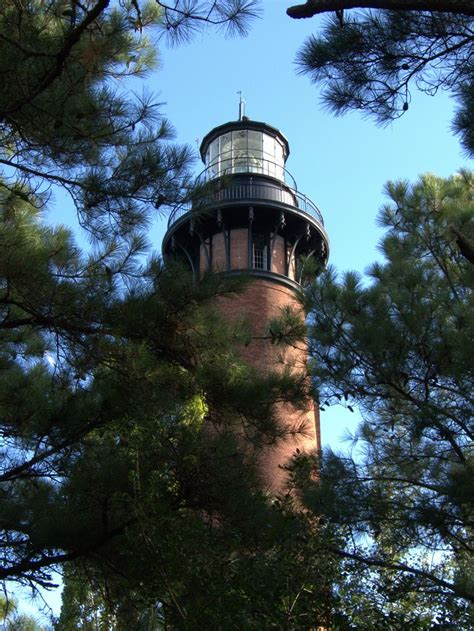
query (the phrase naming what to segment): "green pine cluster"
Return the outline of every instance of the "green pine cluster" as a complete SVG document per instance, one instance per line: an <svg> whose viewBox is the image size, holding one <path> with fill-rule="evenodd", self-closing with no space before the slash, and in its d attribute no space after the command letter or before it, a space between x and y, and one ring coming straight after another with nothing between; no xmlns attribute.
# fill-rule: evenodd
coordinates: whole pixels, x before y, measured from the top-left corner
<svg viewBox="0 0 474 631"><path fill-rule="evenodd" d="M351 3L351 8L375 8L380 10L345 12L344 2L331 2L336 12L331 13L318 33L310 36L298 53L297 60L301 72L308 75L313 82L322 87L322 101L329 110L338 115L357 108L382 124L399 117L409 110L414 89L433 96L441 89L450 91L458 102L453 122L453 130L460 138L464 150L471 157L474 153L474 142L472 121L474 117L474 72L471 55L474 41L473 30L474 19L470 3L451 1L442 2L425 3L425 10L411 10L410 3L397 3L396 10L391 10L393 1L384 2ZM435 10L442 4L444 10ZM321 7L321 12L331 10ZM452 4L452 12L446 11Z"/></svg>
<svg viewBox="0 0 474 631"><path fill-rule="evenodd" d="M405 182L388 183L386 191L390 201L380 212L379 221L387 232L380 246L383 260L372 265L365 280L353 272L338 277L331 269L307 292L313 372L322 405L338 404L361 411L363 419L353 439L352 455L339 455L329 451L323 456L320 483L306 487L306 500L316 514L321 514L347 544L334 552L348 565L347 581L340 587L339 596L349 609L352 622L361 620L370 606L380 628L469 629L473 622L474 581L472 552L474 504L473 417L474 264L461 251L455 235L459 230L471 241L474 237L474 173L463 172L446 180L428 174L412 185ZM364 582L354 582L354 573L364 571Z"/></svg>

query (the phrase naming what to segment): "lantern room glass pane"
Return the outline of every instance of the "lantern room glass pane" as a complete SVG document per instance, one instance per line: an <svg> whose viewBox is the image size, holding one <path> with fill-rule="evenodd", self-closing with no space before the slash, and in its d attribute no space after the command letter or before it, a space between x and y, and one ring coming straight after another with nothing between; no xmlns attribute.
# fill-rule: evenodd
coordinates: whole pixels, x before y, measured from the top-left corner
<svg viewBox="0 0 474 631"><path fill-rule="evenodd" d="M263 136L262 132L248 130L248 154L249 170L253 172L262 173L263 171Z"/></svg>
<svg viewBox="0 0 474 631"><path fill-rule="evenodd" d="M284 175L285 153L284 146L278 138L275 138L275 176L279 179L284 180Z"/></svg>
<svg viewBox="0 0 474 631"><path fill-rule="evenodd" d="M231 132L225 133L210 143L206 156L206 162L208 177L212 178L234 173L254 173L267 175L284 181L284 160L285 152L284 145L276 138L261 131L249 129L239 129Z"/></svg>
<svg viewBox="0 0 474 631"><path fill-rule="evenodd" d="M232 133L233 149L233 172L248 172L248 130L239 130Z"/></svg>
<svg viewBox="0 0 474 631"><path fill-rule="evenodd" d="M282 165L284 162L284 147L280 140L277 137L275 140L275 159L277 163L281 163Z"/></svg>
<svg viewBox="0 0 474 631"><path fill-rule="evenodd" d="M220 163L219 174L222 175L231 172L232 162L232 137L231 132L223 135L219 138L220 142Z"/></svg>
<svg viewBox="0 0 474 631"><path fill-rule="evenodd" d="M248 132L248 145L249 151L256 153L262 153L263 149L263 136L262 132L250 130Z"/></svg>
<svg viewBox="0 0 474 631"><path fill-rule="evenodd" d="M248 130L239 130L232 133L233 146L234 150L239 151L246 151L248 147Z"/></svg>
<svg viewBox="0 0 474 631"><path fill-rule="evenodd" d="M265 164L265 174L274 177L276 172L275 165L275 139L271 136L263 134L263 149Z"/></svg>
<svg viewBox="0 0 474 631"><path fill-rule="evenodd" d="M219 170L218 160L219 152L219 140L217 139L210 144L208 152L208 161L207 165L209 168L210 177L217 177Z"/></svg>

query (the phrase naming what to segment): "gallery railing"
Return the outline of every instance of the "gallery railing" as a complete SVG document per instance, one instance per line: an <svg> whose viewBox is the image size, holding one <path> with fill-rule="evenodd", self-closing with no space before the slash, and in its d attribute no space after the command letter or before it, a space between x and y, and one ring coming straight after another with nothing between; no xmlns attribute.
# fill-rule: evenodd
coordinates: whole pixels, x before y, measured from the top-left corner
<svg viewBox="0 0 474 631"><path fill-rule="evenodd" d="M305 195L277 181L254 181L250 178L243 180L227 181L222 187L205 194L201 197L197 197L193 202L186 202L176 207L172 212L168 221L168 228L183 216L192 211L196 213L203 213L206 208L221 203L233 201L259 201L264 200L286 205L299 210L315 218L320 224L324 225L322 214L314 203Z"/></svg>

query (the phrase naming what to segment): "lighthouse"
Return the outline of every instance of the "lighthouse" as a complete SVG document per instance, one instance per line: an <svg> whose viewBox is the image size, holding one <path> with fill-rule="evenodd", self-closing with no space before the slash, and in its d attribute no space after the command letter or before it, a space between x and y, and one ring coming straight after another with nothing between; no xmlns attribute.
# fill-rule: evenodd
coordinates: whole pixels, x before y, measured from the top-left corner
<svg viewBox="0 0 474 631"><path fill-rule="evenodd" d="M178 207L171 213L162 247L163 256L178 256L186 262L197 280L207 271L230 275L244 275L251 280L242 292L219 301L220 311L229 322L242 317L248 321L252 335L252 342L241 351L242 358L262 373L287 369L296 374L304 374L306 365L307 350L305 342L284 348L273 343L268 333L269 322L286 308L304 318L299 298L305 269L323 269L329 256L329 241L319 209L297 186L286 165L290 150L288 140L278 129L266 123L251 120L244 115L242 100L238 119L213 128L203 139L199 150L205 168L198 178L198 184L209 184L208 192L192 205ZM284 467L295 453L313 453L320 448L319 412L311 396L301 410L287 404L277 404L275 413L279 423L289 431L287 437L263 448L258 456L258 468L264 488L272 495L284 491L286 475Z"/></svg>

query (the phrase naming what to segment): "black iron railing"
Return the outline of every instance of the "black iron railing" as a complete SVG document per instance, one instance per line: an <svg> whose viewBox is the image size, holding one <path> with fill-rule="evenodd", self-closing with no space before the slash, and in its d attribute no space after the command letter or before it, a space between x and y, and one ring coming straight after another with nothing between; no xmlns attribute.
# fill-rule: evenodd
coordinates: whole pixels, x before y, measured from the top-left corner
<svg viewBox="0 0 474 631"><path fill-rule="evenodd" d="M324 225L322 214L314 203L305 195L289 187L283 183L274 182L250 181L239 181L227 183L221 188L191 203L185 203L180 205L173 210L168 221L168 228L183 216L192 212L199 213L204 211L207 207L224 202L235 201L259 201L266 200L295 208L315 218L320 224Z"/></svg>

